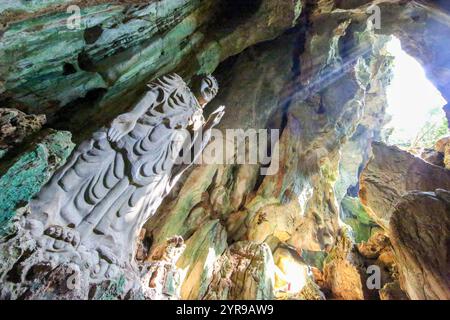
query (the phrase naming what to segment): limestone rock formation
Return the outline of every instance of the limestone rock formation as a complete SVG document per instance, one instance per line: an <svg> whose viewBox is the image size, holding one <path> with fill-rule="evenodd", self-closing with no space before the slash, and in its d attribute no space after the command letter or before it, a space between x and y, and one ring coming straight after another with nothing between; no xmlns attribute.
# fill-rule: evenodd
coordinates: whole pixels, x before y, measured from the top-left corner
<svg viewBox="0 0 450 320"><path fill-rule="evenodd" d="M361 188L359 194L362 202L366 207L370 216L381 226L386 229L389 229L389 222L394 204L402 195L411 190L430 191L440 188L450 191L450 172L444 168L432 165L413 155L394 146L387 146L381 143L373 143L372 146L373 157L369 162L361 174L360 181Z"/></svg>
<svg viewBox="0 0 450 320"><path fill-rule="evenodd" d="M189 0L150 1L146 2L131 0L117 2L100 0L91 2L79 1L47 1L41 4L34 3L28 7L14 1L0 4L2 66L1 70L0 93L26 105L30 113L44 113L51 119L63 107L82 98L94 100L95 109L90 101L82 114L74 112L70 120L74 131L79 124L103 124L128 108L134 103L149 81L171 72L183 71L182 77L188 78L194 74L211 73L221 61L256 43L274 38L296 24L302 10L302 2L298 0L281 2L270 0L245 3L214 0L209 1ZM109 115L108 120L98 114L98 108L104 109L103 115ZM29 50L19 50L24 46Z"/></svg>
<svg viewBox="0 0 450 320"><path fill-rule="evenodd" d="M375 220L381 222L391 241L394 251L388 255L380 255L379 259L393 262L398 273L393 282L386 285L380 292L381 299L402 298L400 288L407 294L410 299L448 299L449 290L448 275L448 239L450 234L449 223L449 195L450 171L442 167L438 167L396 147L389 147L382 144L373 144L373 156L361 175L361 187L360 196ZM367 256L372 251L377 252L379 246L371 246L365 245L360 247L360 251ZM439 146L442 142L437 144L437 151L441 151Z"/></svg>
<svg viewBox="0 0 450 320"><path fill-rule="evenodd" d="M352 241L343 233L335 246L328 256L323 269L324 287L330 292L330 296L335 299L352 300L364 300L366 296L365 277L361 259L354 250Z"/></svg>
<svg viewBox="0 0 450 320"><path fill-rule="evenodd" d="M383 91L388 81L390 59L384 55L373 54L368 65L356 64L356 77L343 72L344 81L340 78L341 89L345 87L351 94L338 100L338 105L334 99L343 91L335 87L317 94L309 83L320 83L321 75L336 72L340 75L341 65L339 61L358 57L345 49L353 45L364 51L376 41L370 31L354 24L334 23L330 19L360 19L347 12L333 12L330 16L321 6L320 10L310 12L311 26L306 34L307 38L302 54L302 86L290 83L281 72L271 77L270 89L261 91L261 85L267 83L265 76L274 70L284 70L277 62L283 59L271 59L272 55L285 56L288 50L279 50L280 46L295 39L294 34L275 40L277 47L266 44L251 49L239 56L230 69L226 71L226 77L234 79L219 98L219 102L235 107L236 113L229 113L221 124L225 129L239 122L243 128L268 121L272 126L281 122L277 113L274 118L267 117L276 105L285 102L293 116L287 118L281 144L287 151L292 146L299 150L300 165L297 169L291 152L283 160L289 173L297 170L297 180L292 182L291 175L284 170L276 177L266 177L256 191L251 189L253 172L249 172L249 183L241 206L230 205L229 199L235 187L236 172L242 172L243 168L236 169L232 167L203 169L192 173L188 178L189 184L181 198L189 199L187 190L197 187L190 182L200 177L199 173L209 171L207 180L198 181L201 192L194 206L178 206L179 212L186 216L201 220L206 216L221 217L226 220L227 230L232 241L245 240L265 241L272 247L273 241L285 241L299 249L321 250L332 248L337 232L338 207L334 205L336 198L330 190L337 176L338 151L348 155L351 151L344 149L339 150L344 140L353 133L357 142L362 142L360 150L368 151L364 144L364 138L372 139L377 136L376 130L383 125ZM344 184L344 189L354 184L360 161L364 161L367 154L355 162L352 172L352 180ZM178 225L195 229L195 225L185 224L174 218L172 223L164 223L162 228ZM259 65L264 66L266 71L258 74L247 71ZM288 83L281 92L274 79ZM255 97L261 99L264 107L257 109ZM301 218L293 219L294 212L305 212ZM315 61L314 68L309 68L305 61ZM281 200L276 199L280 191L285 192ZM355 33L361 42L354 44ZM383 44L384 39L380 38L375 46ZM357 109L360 104L365 104L365 110ZM364 88L368 77L371 84ZM163 210L162 215L168 216L167 210ZM362 125L367 129L355 129ZM301 131L291 129L297 126ZM249 91L257 93L249 96ZM307 164L307 168L302 168L302 164ZM160 227L153 227L156 232ZM296 230L290 235L294 226ZM317 25L323 26L316 30Z"/></svg>
<svg viewBox="0 0 450 320"><path fill-rule="evenodd" d="M450 137L444 137L437 141L435 146L435 150L439 153L443 155L443 161L445 168L450 169Z"/></svg>
<svg viewBox="0 0 450 320"><path fill-rule="evenodd" d="M373 235L369 240L358 245L357 247L360 254L369 259L375 259L379 257L387 251L385 250L389 250L389 246L390 244L389 239L383 232L378 232Z"/></svg>
<svg viewBox="0 0 450 320"><path fill-rule="evenodd" d="M408 298L406 294L401 290L400 286L399 281L396 281L388 283L382 288L381 288L379 292L381 301L382 300L408 300Z"/></svg>
<svg viewBox="0 0 450 320"><path fill-rule="evenodd" d="M390 239L381 231L374 233L367 242L363 242L357 245L352 240L346 230L343 230L337 244L329 254L324 263L323 274L316 273L315 277L319 282L326 295L333 299L356 300L364 300L368 299L373 300L383 299L388 300L404 300L408 299L407 295L399 288L399 270L391 244Z"/></svg>
<svg viewBox="0 0 450 320"><path fill-rule="evenodd" d="M439 152L433 149L423 149L425 150L421 150L420 157L421 158L427 162L428 162L437 166L444 167L445 167L444 158L444 154L443 152Z"/></svg>
<svg viewBox="0 0 450 320"><path fill-rule="evenodd" d="M392 217L390 222L391 238L400 270L400 284L411 299L437 299L446 300L450 299L449 265L450 209L450 192L439 189L434 192L409 192L401 197L392 210Z"/></svg>
<svg viewBox="0 0 450 320"><path fill-rule="evenodd" d="M215 166L202 166L194 168L190 176L185 180L182 189L177 191L177 197L170 202L170 207L166 207L164 202L156 215L147 222L146 226L147 234L151 235L153 242L153 246L162 244L166 238L175 235L180 235L186 239L195 232L195 231L203 222L207 221L208 216L204 214L205 211L201 203L204 193L209 186L215 174L216 170Z"/></svg>
<svg viewBox="0 0 450 320"><path fill-rule="evenodd" d="M383 231L379 231L374 233L369 240L358 245L357 250L363 258L366 269L378 277L374 279L373 284L379 285L378 294L372 290L370 293L371 298L378 299L378 295L381 300L407 300L408 298L405 292L400 288L399 279L399 268L391 243L390 239ZM369 273L367 276L370 277Z"/></svg>
<svg viewBox="0 0 450 320"><path fill-rule="evenodd" d="M367 241L380 227L374 223L372 219L368 215L365 209L362 205L359 198L349 197L351 196L345 196L341 202L341 216L344 222L351 227L352 233L356 243L359 243L363 241Z"/></svg>
<svg viewBox="0 0 450 320"><path fill-rule="evenodd" d="M27 137L40 130L46 121L45 115L27 115L19 110L16 109L0 108L0 159L7 149L20 143Z"/></svg>
<svg viewBox="0 0 450 320"><path fill-rule="evenodd" d="M181 271L183 280L181 290L181 298L186 299L199 299L203 297L208 289L209 285L212 280L214 267L216 262L221 256L227 247L226 234L225 230L221 225L218 220L213 220L207 222L198 229L189 239L186 243L186 249L184 253L177 262L177 266Z"/></svg>
<svg viewBox="0 0 450 320"><path fill-rule="evenodd" d="M265 244L260 244L242 241L234 244L227 249L217 262L214 268L212 281L202 299L248 300L255 299L269 300L274 298L274 264L272 255L269 247Z"/></svg>

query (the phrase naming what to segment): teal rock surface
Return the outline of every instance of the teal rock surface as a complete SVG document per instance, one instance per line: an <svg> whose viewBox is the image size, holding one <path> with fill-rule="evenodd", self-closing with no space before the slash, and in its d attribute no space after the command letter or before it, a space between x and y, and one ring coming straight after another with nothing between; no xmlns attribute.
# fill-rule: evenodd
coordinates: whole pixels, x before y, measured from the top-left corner
<svg viewBox="0 0 450 320"><path fill-rule="evenodd" d="M49 130L45 136L35 143L25 152L10 161L9 164L2 165L0 176L0 232L7 226L9 221L14 217L16 208L27 203L41 188L50 178L55 171L64 163L74 147L74 145L71 141L71 133L62 131Z"/></svg>
<svg viewBox="0 0 450 320"><path fill-rule="evenodd" d="M147 82L169 72L176 72L188 80L193 75L213 72L220 62L254 44L275 38L295 24L302 10L301 1L297 0L284 3L272 0L257 1L248 9L253 13L241 18L242 9L239 3L225 1L177 0L139 2L134 0L115 2L102 0L82 1L53 0L44 2L31 1L27 8L18 1L8 1L0 5L0 61L0 94L21 104L27 113L45 113L50 121L64 107L75 107L75 118L71 116L69 122L76 127L87 119L97 124L129 108L146 87ZM80 24L74 24L74 13L67 9L74 3L80 7ZM81 113L79 99L89 100L89 105ZM212 21L217 26L211 27Z"/></svg>

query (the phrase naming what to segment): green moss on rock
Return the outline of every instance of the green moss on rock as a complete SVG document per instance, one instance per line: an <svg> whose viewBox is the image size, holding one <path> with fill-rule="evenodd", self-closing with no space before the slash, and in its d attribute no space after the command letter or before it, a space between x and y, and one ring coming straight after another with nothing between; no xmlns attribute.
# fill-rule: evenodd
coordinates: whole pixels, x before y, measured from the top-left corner
<svg viewBox="0 0 450 320"><path fill-rule="evenodd" d="M359 198L355 198L347 196L342 200L341 204L344 215L344 222L351 227L354 238L357 243L368 240L371 236L372 230L376 225L373 221L368 215L364 208L360 202Z"/></svg>

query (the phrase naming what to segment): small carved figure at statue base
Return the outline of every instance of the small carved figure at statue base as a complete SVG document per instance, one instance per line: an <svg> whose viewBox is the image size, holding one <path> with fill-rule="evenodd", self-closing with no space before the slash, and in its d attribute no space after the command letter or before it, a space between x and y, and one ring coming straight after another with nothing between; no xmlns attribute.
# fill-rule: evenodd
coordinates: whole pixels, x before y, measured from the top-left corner
<svg viewBox="0 0 450 320"><path fill-rule="evenodd" d="M142 288L146 299L155 300L162 300L179 299L181 284L181 271L177 268L176 263L186 247L182 237L178 236L174 236L166 241L166 243L155 249L155 250L150 262L145 263L142 272Z"/></svg>

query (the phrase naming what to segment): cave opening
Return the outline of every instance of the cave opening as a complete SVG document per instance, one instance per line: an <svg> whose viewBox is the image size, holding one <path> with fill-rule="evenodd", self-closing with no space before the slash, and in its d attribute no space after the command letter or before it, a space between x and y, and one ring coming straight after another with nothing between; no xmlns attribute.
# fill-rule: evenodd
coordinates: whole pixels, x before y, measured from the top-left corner
<svg viewBox="0 0 450 320"><path fill-rule="evenodd" d="M403 50L399 39L393 36L386 46L388 51L394 58L391 83L387 88L387 105L386 112L389 118L389 122L385 125L383 138L387 144L393 145L415 152L419 152L426 148L433 148L435 142L440 138L448 134L448 122L443 108L447 103L437 88L428 79L424 69L419 62Z"/></svg>
<svg viewBox="0 0 450 320"><path fill-rule="evenodd" d="M360 189L359 181L362 172L371 157L370 145L372 141L380 141L407 151L431 163L436 164L437 152L434 152L436 142L449 134L449 124L444 109L447 103L442 94L427 77L426 71L420 62L405 51L399 38L391 35L385 46L386 53L392 57L390 79L385 92L385 115L384 122L373 136L368 135L363 126L358 127L347 146L343 146L345 151L353 156L343 156L340 166L340 173L342 181L349 180L349 175L355 175L353 182L346 190L345 195L340 199L341 219L350 227L354 240L358 242L366 241L379 227L368 215L358 196ZM355 155L358 149L360 154ZM443 154L442 156L439 161L443 161ZM358 148L358 140L360 144Z"/></svg>

